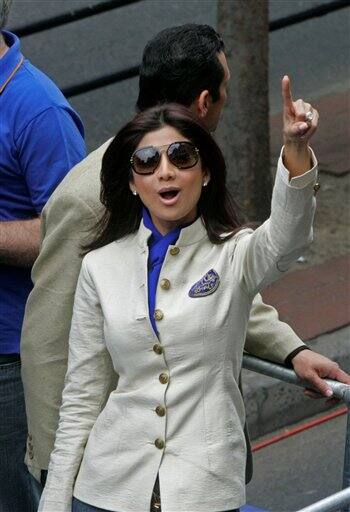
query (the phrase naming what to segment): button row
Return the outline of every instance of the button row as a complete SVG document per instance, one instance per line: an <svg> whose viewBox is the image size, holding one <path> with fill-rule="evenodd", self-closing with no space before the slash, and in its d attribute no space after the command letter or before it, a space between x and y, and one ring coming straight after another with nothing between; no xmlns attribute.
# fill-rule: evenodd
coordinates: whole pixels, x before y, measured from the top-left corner
<svg viewBox="0 0 350 512"><path fill-rule="evenodd" d="M34 454L32 442L32 437L30 434L28 437L28 455L31 460L34 458Z"/></svg>

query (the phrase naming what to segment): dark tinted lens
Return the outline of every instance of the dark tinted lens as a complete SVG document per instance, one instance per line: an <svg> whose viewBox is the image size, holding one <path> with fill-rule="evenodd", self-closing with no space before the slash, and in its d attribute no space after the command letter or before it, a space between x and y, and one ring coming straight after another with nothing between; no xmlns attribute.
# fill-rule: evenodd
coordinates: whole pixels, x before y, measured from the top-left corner
<svg viewBox="0 0 350 512"><path fill-rule="evenodd" d="M133 155L132 161L132 165L135 172L141 174L149 174L153 172L158 165L160 159L160 155L158 150L154 147L146 147L135 151Z"/></svg>
<svg viewBox="0 0 350 512"><path fill-rule="evenodd" d="M198 153L195 147L192 143L188 142L175 142L169 146L167 151L168 157L172 164L181 169L191 168L191 167L195 166L198 161Z"/></svg>

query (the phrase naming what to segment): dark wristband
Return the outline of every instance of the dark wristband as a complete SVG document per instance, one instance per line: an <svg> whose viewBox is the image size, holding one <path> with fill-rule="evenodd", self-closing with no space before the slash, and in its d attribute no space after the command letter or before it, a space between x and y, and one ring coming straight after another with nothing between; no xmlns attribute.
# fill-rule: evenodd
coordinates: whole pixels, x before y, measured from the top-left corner
<svg viewBox="0 0 350 512"><path fill-rule="evenodd" d="M293 366L292 363L292 359L300 352L304 350L311 350L308 346L304 345L299 347L293 351L286 357L285 361L285 365L290 368L294 367Z"/></svg>

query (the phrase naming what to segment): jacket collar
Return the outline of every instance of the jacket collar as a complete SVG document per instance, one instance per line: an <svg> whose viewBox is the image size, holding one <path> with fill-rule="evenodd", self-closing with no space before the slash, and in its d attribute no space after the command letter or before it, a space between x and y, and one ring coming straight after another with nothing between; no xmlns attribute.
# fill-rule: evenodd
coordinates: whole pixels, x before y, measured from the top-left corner
<svg viewBox="0 0 350 512"><path fill-rule="evenodd" d="M177 246L182 247L191 245L199 242L203 239L207 237L207 233L201 217L200 217L194 222L186 227L182 228L180 235L176 243ZM140 246L144 252L147 248L148 239L152 234L151 230L144 226L143 220L141 220L139 229L136 236L138 245Z"/></svg>
<svg viewBox="0 0 350 512"><path fill-rule="evenodd" d="M1 31L4 37L7 45L9 46L9 50L5 54L0 60L0 94L2 93L8 84L12 79L22 64L24 60L24 58L20 51L20 42L17 36L11 32L5 31Z"/></svg>

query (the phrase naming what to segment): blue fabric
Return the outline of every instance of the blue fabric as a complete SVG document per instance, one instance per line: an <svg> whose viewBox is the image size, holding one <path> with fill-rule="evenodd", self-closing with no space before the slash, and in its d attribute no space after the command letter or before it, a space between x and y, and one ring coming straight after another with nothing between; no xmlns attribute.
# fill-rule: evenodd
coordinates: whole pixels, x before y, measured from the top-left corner
<svg viewBox="0 0 350 512"><path fill-rule="evenodd" d="M22 60L19 40L13 33L2 31L9 49L0 60L0 111L1 115L0 130L0 222L35 218L39 216L43 207L54 190L70 169L85 157L84 130L81 120L52 81L27 60ZM29 269L0 265L0 354L19 353L19 341L25 303L32 286Z"/></svg>
<svg viewBox="0 0 350 512"><path fill-rule="evenodd" d="M152 234L149 240L148 276L148 303L150 320L155 333L158 335L154 314L156 298L156 292L160 273L169 245L174 245L179 237L181 231L181 227L176 227L166 235L162 235L156 228L153 223L147 208L143 208L143 220L145 227L151 230Z"/></svg>
<svg viewBox="0 0 350 512"><path fill-rule="evenodd" d="M111 512L106 509L104 509L98 508L81 501L74 497L73 496L72 507L71 512Z"/></svg>
<svg viewBox="0 0 350 512"><path fill-rule="evenodd" d="M262 509L252 506L247 505L240 509L241 511L242 512L269 512L265 509Z"/></svg>
<svg viewBox="0 0 350 512"><path fill-rule="evenodd" d="M21 366L19 361L6 364L0 364L0 484L0 512L37 512L39 497L35 492L32 480L24 461L27 433L27 426L23 388L21 380Z"/></svg>

